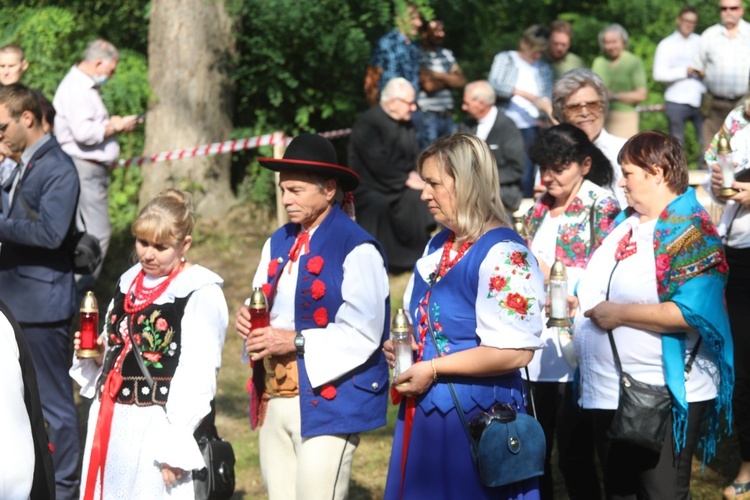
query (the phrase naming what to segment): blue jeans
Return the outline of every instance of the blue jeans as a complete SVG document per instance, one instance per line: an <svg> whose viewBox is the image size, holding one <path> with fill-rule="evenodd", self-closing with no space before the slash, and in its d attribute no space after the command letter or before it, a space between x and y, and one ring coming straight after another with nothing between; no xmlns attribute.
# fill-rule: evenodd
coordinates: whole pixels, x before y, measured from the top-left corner
<svg viewBox="0 0 750 500"><path fill-rule="evenodd" d="M456 126L452 117L452 110L448 110L444 112L436 112L419 110L412 114L412 120L416 120L420 122L417 133L417 139L419 144L420 150L424 150L433 142L441 137L449 135L455 132Z"/></svg>
<svg viewBox="0 0 750 500"><path fill-rule="evenodd" d="M699 147L699 157L698 162L699 166L703 166L703 148L701 130L702 132L703 118L699 108L684 104L680 104L666 101L665 104L665 114L668 120L670 134L675 137L684 145L685 141L685 125L688 121L692 122L695 129L696 137Z"/></svg>

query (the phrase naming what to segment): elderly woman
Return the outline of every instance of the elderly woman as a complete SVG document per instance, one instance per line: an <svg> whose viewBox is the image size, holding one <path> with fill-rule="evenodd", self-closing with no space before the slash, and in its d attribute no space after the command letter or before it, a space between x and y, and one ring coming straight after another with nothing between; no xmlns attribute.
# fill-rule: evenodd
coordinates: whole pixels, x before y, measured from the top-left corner
<svg viewBox="0 0 750 500"><path fill-rule="evenodd" d="M627 32L621 25L614 23L600 32L598 38L600 47L605 55L596 57L592 64L592 70L602 78L610 93L610 109L607 117L606 128L615 135L626 138L633 136L639 131L639 116L634 106L647 98L646 75L643 63L637 56L627 50L629 37Z"/></svg>
<svg viewBox="0 0 750 500"><path fill-rule="evenodd" d="M541 117L539 108L547 108L552 93L553 75L551 67L541 59L548 47L549 29L540 25L534 25L523 31L518 51L506 51L498 53L494 58L488 80L494 89L499 100L504 103L505 113L515 124L522 134L527 153L538 132L538 121ZM522 185L525 197L532 197L535 173L533 164L527 157Z"/></svg>
<svg viewBox="0 0 750 500"><path fill-rule="evenodd" d="M623 191L617 185L622 175L618 160L618 155L626 139L612 135L604 127L605 117L609 109L609 92L601 78L590 70L581 68L567 72L555 82L550 110L554 121L561 123L570 123L584 131L590 140L608 159L614 169L614 176L613 181L608 187L616 196L620 205L625 207L626 202Z"/></svg>
<svg viewBox="0 0 750 500"><path fill-rule="evenodd" d="M705 160L712 170L704 186L716 202L725 206L718 230L724 244L724 248L731 271L727 284L726 299L734 346L736 376L733 397L734 420L738 437L741 462L739 470L732 484L725 489L724 498L750 498L750 363L746 362L750 349L750 333L747 328L750 318L747 305L750 294L750 182L735 182L732 186L740 192L729 197L721 196L723 178L717 155L719 135L723 133L728 134L734 159L738 169L750 168L750 98L729 113L721 130L717 133L705 155Z"/></svg>
<svg viewBox="0 0 750 500"><path fill-rule="evenodd" d="M83 360L75 359L70 375L82 386L81 395L95 400L90 408L82 477L81 499L108 498L195 498L191 470L205 468L205 463L193 433L209 412L216 390L216 382L228 320L227 307L221 288L222 278L207 269L185 260L191 244L194 221L190 197L179 191L167 189L146 205L132 226L138 263L121 276L105 317L105 330L97 341L102 356ZM76 351L81 343L75 340Z"/></svg>
<svg viewBox="0 0 750 500"><path fill-rule="evenodd" d="M592 421L608 496L688 499L692 455L699 438L703 443L706 460L713 456L723 422L729 423L733 382L732 345L724 300L724 290L728 268L716 230L688 184L686 160L678 140L659 132L651 131L636 135L627 142L620 154L623 176L621 181L630 207L618 217L618 224L593 255L578 284L579 309L575 319L574 343L581 374L581 405L585 417ZM619 403L620 379L608 333L618 351L622 371L641 383L668 387L673 410L666 423L667 434L660 454L627 442L611 440L607 434ZM704 435L700 436L703 419L708 420Z"/></svg>
<svg viewBox="0 0 750 500"><path fill-rule="evenodd" d="M612 229L615 218L620 210L616 199L606 187L612 182L613 170L609 161L589 140L583 131L570 124L561 124L542 132L530 151L532 160L538 164L546 191L529 210L524 219L524 225L528 231L529 245L546 277L556 259L561 259L567 269L568 284L571 294L592 253ZM571 498L600 498L599 482L595 472L593 440L590 427L581 421L573 387L576 363L569 329L544 328L541 336L546 348L536 352L528 368L536 403L537 416L545 431L547 450L545 465L545 475L541 481L540 490L542 498L553 498L551 455L554 439L557 433L559 467L562 472Z"/></svg>
<svg viewBox="0 0 750 500"><path fill-rule="evenodd" d="M451 381L466 417L485 411L498 402L510 403L517 412L525 412L525 393L519 369L527 365L536 349L540 347L541 319L544 302L543 277L532 254L517 234L508 227L508 220L498 193L497 170L489 147L474 135L457 134L437 140L420 155L418 169L426 184L422 194L437 222L446 228L429 242L423 257L418 261L404 296L404 307L412 322L416 353L415 364L394 380L394 389L402 399L395 434L385 493L387 499L408 498L538 498L535 478L496 488L483 488L471 460L470 443L449 390ZM385 349L390 362L394 359L390 343L386 342Z"/></svg>

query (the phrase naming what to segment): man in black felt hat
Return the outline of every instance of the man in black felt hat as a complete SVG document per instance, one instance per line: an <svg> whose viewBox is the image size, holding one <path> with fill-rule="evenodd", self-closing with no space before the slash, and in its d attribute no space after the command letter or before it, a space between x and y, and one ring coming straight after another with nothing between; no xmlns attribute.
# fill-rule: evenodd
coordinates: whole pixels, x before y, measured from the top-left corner
<svg viewBox="0 0 750 500"><path fill-rule="evenodd" d="M316 134L302 134L290 142L283 159L259 159L262 166L279 172L282 201L291 221L276 231L265 243L252 287L262 287L269 302L271 326L251 331L249 309L241 306L236 315L236 329L242 337L253 368L250 417L252 428L260 427L259 435L261 471L270 499L342 499L347 496L353 453L359 441L359 433L386 425L388 369L380 347L387 337L389 314L389 287L383 250L378 242L354 222L339 206L337 199L351 200L351 191L359 184L359 177L351 169L338 165L335 150L329 141Z"/></svg>

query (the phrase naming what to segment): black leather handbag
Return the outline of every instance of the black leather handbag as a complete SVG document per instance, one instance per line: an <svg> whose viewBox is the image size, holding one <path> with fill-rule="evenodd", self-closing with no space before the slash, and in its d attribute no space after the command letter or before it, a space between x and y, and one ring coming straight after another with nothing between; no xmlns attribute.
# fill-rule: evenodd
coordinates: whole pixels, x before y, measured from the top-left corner
<svg viewBox="0 0 750 500"><path fill-rule="evenodd" d="M206 464L205 468L192 471L192 475L196 500L226 500L232 497L235 487L235 457L231 443L223 440L219 437L213 421L215 414L214 402L211 401L211 411L201 424L195 434L198 445Z"/></svg>

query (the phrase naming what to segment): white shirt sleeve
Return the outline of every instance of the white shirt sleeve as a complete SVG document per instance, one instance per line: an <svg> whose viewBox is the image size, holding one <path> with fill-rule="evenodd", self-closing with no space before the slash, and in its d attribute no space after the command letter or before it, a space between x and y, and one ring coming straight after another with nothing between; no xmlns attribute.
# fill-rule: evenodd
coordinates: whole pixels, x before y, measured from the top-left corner
<svg viewBox="0 0 750 500"><path fill-rule="evenodd" d="M674 54L668 53L671 47L668 40L663 40L657 47L654 58L653 75L654 80L663 83L670 83L687 78L687 67L683 66L675 66L671 64Z"/></svg>
<svg viewBox="0 0 750 500"><path fill-rule="evenodd" d="M514 242L500 242L493 246L480 266L476 304L477 326L477 334L480 338L480 345L504 349L539 349L544 346L540 339L543 325L543 317L542 313L545 304L544 279L535 259L529 249Z"/></svg>
<svg viewBox="0 0 750 500"><path fill-rule="evenodd" d="M210 402L215 396L218 371L221 365L221 355L228 323L228 314L226 302L221 288L217 285L211 284L197 289L187 302L181 324L181 350L179 363L170 386L169 398L165 407L168 423L161 440L166 445L158 447L156 460L177 467L186 468L194 459L201 458L193 433L201 421L210 412Z"/></svg>
<svg viewBox="0 0 750 500"><path fill-rule="evenodd" d="M0 498L16 500L28 499L32 487L35 458L30 420L24 401L24 382L19 361L19 352L13 327L4 315L0 314L0 378L3 382L0 386L0 427L5 430L3 441L3 451L0 455Z"/></svg>
<svg viewBox="0 0 750 500"><path fill-rule="evenodd" d="M385 302L389 294L389 284L383 258L372 244L366 242L356 247L346 258L343 265L344 274L341 292L344 301L336 313L335 320L323 328L308 329L301 332L305 339L305 365L312 387L317 387L336 379L362 364L380 347L385 319Z"/></svg>

